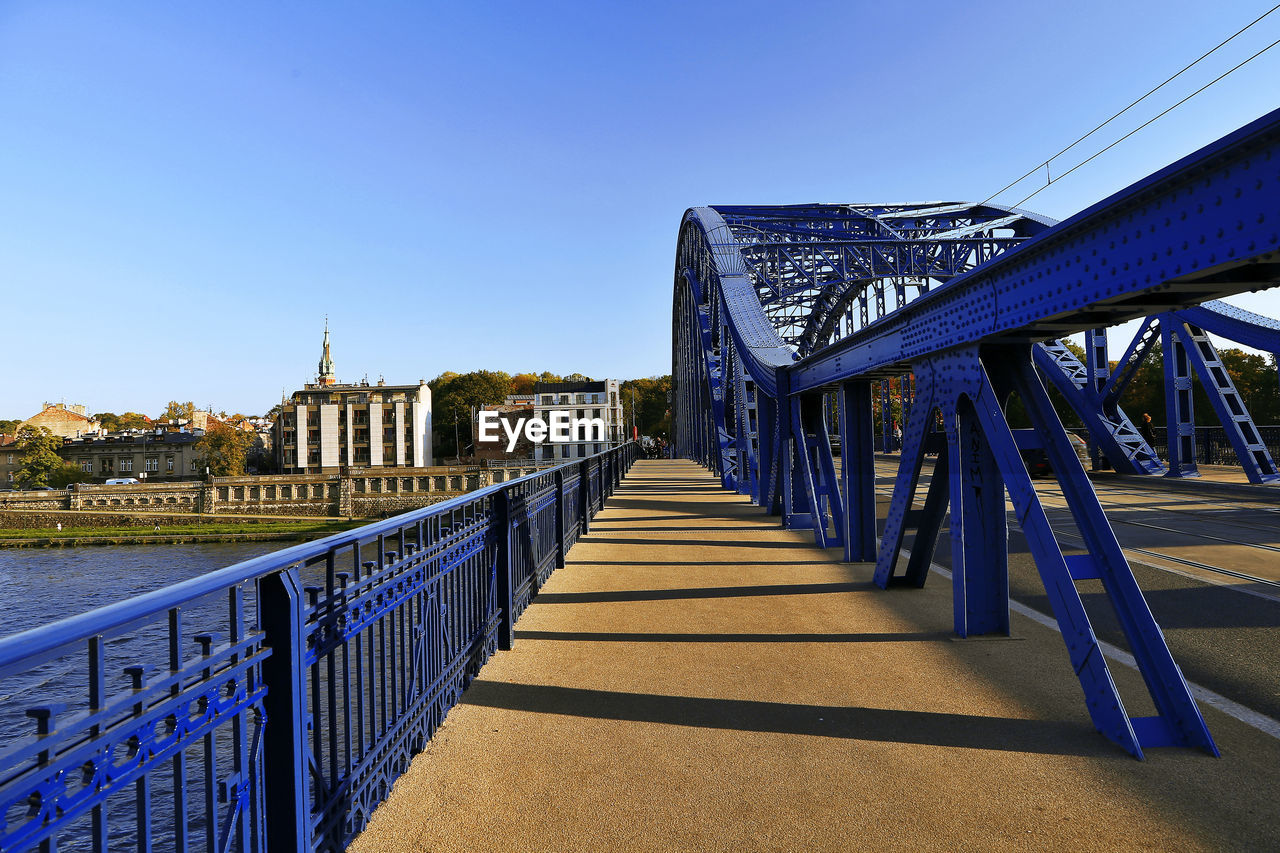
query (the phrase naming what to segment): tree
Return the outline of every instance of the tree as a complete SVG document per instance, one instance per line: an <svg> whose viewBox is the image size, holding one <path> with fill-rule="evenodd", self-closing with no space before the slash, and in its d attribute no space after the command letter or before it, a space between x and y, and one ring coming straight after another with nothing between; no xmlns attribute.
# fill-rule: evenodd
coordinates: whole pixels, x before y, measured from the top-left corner
<svg viewBox="0 0 1280 853"><path fill-rule="evenodd" d="M84 471L78 466L71 464L64 464L49 477L49 484L55 488L65 488L74 483L88 482L92 480L92 475Z"/></svg>
<svg viewBox="0 0 1280 853"><path fill-rule="evenodd" d="M16 439L16 448L24 454L22 464L15 473L15 483L21 488L31 488L39 486L49 486L51 476L65 465L56 451L62 446L62 439L43 427L34 428L24 427L18 433Z"/></svg>
<svg viewBox="0 0 1280 853"><path fill-rule="evenodd" d="M634 389L634 421L640 434L666 438L670 433L670 415L668 396L671 390L671 375L664 375L623 381L620 387L620 391L625 427L624 431L629 437L632 420L632 392Z"/></svg>
<svg viewBox="0 0 1280 853"><path fill-rule="evenodd" d="M177 401L170 401L160 418L173 422L184 420L188 421L192 420L195 412L195 407L193 402L180 403Z"/></svg>
<svg viewBox="0 0 1280 853"><path fill-rule="evenodd" d="M107 432L117 432L132 429L148 429L151 421L144 415L136 412L129 412L119 415L109 412L103 412L92 415Z"/></svg>
<svg viewBox="0 0 1280 853"><path fill-rule="evenodd" d="M440 456L461 456L459 442L465 447L470 437L471 411L481 406L501 403L511 392L512 384L510 375L501 371L480 370L465 374L443 374L432 382L440 382L439 387L432 387L433 424Z"/></svg>
<svg viewBox="0 0 1280 853"><path fill-rule="evenodd" d="M256 436L252 433L232 428L211 420L207 432L195 443L195 450L203 459L205 465L213 476L239 476L244 474L246 457L255 440Z"/></svg>
<svg viewBox="0 0 1280 853"><path fill-rule="evenodd" d="M520 373L511 377L511 394L522 395L529 395L533 394L536 383L542 381L537 373Z"/></svg>
<svg viewBox="0 0 1280 853"><path fill-rule="evenodd" d="M0 433L8 434L12 434L22 421L20 420L0 419Z"/></svg>

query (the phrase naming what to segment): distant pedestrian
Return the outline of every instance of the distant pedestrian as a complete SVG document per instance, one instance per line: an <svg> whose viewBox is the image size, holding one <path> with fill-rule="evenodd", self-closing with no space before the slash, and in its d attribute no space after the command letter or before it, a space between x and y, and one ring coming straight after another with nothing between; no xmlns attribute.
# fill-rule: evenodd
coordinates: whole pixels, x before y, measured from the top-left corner
<svg viewBox="0 0 1280 853"><path fill-rule="evenodd" d="M1139 427L1139 432L1148 445L1154 445L1155 439L1152 424L1152 416L1148 413L1143 413L1141 423Z"/></svg>
<svg viewBox="0 0 1280 853"><path fill-rule="evenodd" d="M62 531L62 526L61 522L58 522L56 526L57 526L57 531L60 532Z"/></svg>

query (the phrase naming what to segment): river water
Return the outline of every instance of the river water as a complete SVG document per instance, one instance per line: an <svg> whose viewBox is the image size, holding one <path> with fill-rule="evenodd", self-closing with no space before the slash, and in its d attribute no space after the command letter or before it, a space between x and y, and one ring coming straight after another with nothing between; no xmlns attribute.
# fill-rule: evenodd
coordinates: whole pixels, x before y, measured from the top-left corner
<svg viewBox="0 0 1280 853"><path fill-rule="evenodd" d="M256 542L252 543L202 543L178 545L152 545L0 549L0 612L5 613L0 629L0 637L179 582L222 567L290 546L290 542Z"/></svg>

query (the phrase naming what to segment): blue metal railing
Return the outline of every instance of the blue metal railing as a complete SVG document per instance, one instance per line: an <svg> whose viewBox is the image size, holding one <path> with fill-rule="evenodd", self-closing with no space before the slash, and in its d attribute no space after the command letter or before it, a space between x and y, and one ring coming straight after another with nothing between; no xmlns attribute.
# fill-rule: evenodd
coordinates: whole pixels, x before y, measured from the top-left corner
<svg viewBox="0 0 1280 853"><path fill-rule="evenodd" d="M638 456L634 443L318 541L303 544L0 640L0 850L340 851L361 828L495 649L511 647L514 623Z"/></svg>

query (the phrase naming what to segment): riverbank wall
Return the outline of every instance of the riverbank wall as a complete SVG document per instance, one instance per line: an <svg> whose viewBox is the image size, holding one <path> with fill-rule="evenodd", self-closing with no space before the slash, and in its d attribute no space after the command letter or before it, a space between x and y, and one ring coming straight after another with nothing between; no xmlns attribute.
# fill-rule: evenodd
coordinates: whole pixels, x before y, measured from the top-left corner
<svg viewBox="0 0 1280 853"><path fill-rule="evenodd" d="M530 461L527 465L503 467L460 466L345 472L338 474L252 476L209 478L202 481L156 482L122 485L77 484L65 491L0 491L0 527L53 527L56 523L71 524L66 518L54 517L68 511L88 520L83 526L119 526L123 524L156 524L156 514L182 516L180 523L191 523L192 517L217 517L224 522L242 516L357 518L380 518L424 507L497 483L505 482L546 467ZM40 517L44 523L27 523Z"/></svg>

